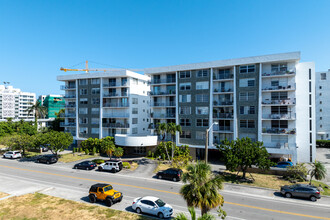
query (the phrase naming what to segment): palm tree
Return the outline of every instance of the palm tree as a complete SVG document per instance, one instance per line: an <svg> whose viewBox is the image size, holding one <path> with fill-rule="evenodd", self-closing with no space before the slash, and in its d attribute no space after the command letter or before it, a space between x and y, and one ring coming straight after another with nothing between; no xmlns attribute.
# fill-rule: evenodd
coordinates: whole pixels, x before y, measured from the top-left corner
<svg viewBox="0 0 330 220"><path fill-rule="evenodd" d="M197 220L215 220L216 218L212 215L208 213L206 213L202 216L197 218ZM196 213L194 207L189 207L188 210L191 216L191 220L196 220ZM175 219L176 220L188 220L188 218L185 214L181 213L179 213Z"/></svg>
<svg viewBox="0 0 330 220"><path fill-rule="evenodd" d="M157 127L156 130L157 134L161 136L161 142L164 142L166 135L166 133L168 125L165 123L157 123ZM166 145L165 147L166 152L168 159L169 161L170 159Z"/></svg>
<svg viewBox="0 0 330 220"><path fill-rule="evenodd" d="M47 109L46 107L41 105L41 102L37 100L35 104L31 103L29 103L33 105L31 106L26 110L28 113L29 114L33 112L34 112L35 120L35 124L36 128L38 126L37 122L38 118L43 118L45 117L47 113Z"/></svg>
<svg viewBox="0 0 330 220"><path fill-rule="evenodd" d="M180 193L186 201L189 207L197 207L201 209L201 214L202 216L206 213L211 209L215 208L218 206L222 206L224 202L222 195L220 195L218 191L222 188L222 179L218 176L213 176L210 165L201 162L197 162L195 165L191 164L187 167L187 172L183 174L182 179L184 183L188 183L181 187Z"/></svg>
<svg viewBox="0 0 330 220"><path fill-rule="evenodd" d="M113 150L113 155L118 158L122 157L124 153L124 152L123 148L119 147L116 147L114 151Z"/></svg>
<svg viewBox="0 0 330 220"><path fill-rule="evenodd" d="M112 138L110 137L106 137L102 139L101 145L101 149L105 152L107 153L107 154L110 158L111 161L112 154L115 150L115 145Z"/></svg>
<svg viewBox="0 0 330 220"><path fill-rule="evenodd" d="M311 184L312 178L315 177L315 179L319 180L323 180L321 179L325 178L326 174L326 169L322 163L318 161L315 161L315 162L311 164L313 169L309 170L310 176L310 186Z"/></svg>
<svg viewBox="0 0 330 220"><path fill-rule="evenodd" d="M167 129L166 131L171 134L172 142L172 152L171 163L172 165L174 155L175 147L175 136L177 132L182 133L182 129L180 125L176 125L175 123L170 123L167 125Z"/></svg>

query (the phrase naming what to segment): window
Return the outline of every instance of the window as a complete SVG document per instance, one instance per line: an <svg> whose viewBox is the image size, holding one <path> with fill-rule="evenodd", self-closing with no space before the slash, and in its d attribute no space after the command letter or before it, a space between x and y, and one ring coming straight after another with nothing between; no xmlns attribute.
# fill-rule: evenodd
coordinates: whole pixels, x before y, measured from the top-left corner
<svg viewBox="0 0 330 220"><path fill-rule="evenodd" d="M100 94L100 88L92 88L92 94Z"/></svg>
<svg viewBox="0 0 330 220"><path fill-rule="evenodd" d="M99 134L99 128L91 128L91 133L94 134Z"/></svg>
<svg viewBox="0 0 330 220"><path fill-rule="evenodd" d="M288 128L288 121L284 120L272 120L271 123L271 127L274 128Z"/></svg>
<svg viewBox="0 0 330 220"><path fill-rule="evenodd" d="M180 138L184 138L189 139L191 138L191 132L189 131L182 131L181 135L180 133Z"/></svg>
<svg viewBox="0 0 330 220"><path fill-rule="evenodd" d="M82 134L87 134L88 132L88 128L86 127L79 127L79 132Z"/></svg>
<svg viewBox="0 0 330 220"><path fill-rule="evenodd" d="M286 92L272 92L271 95L271 100L287 100L288 98L288 93Z"/></svg>
<svg viewBox="0 0 330 220"><path fill-rule="evenodd" d="M138 79L134 78L132 80L132 85L138 85Z"/></svg>
<svg viewBox="0 0 330 220"><path fill-rule="evenodd" d="M240 114L245 115L251 114L255 114L255 106L240 106Z"/></svg>
<svg viewBox="0 0 330 220"><path fill-rule="evenodd" d="M239 82L239 87L251 87L255 86L255 79L253 78L248 78L244 79L240 79Z"/></svg>
<svg viewBox="0 0 330 220"><path fill-rule="evenodd" d="M87 85L88 84L88 80L86 79L80 79L79 81L79 85Z"/></svg>
<svg viewBox="0 0 330 220"><path fill-rule="evenodd" d="M138 98L132 98L132 104L138 104Z"/></svg>
<svg viewBox="0 0 330 220"><path fill-rule="evenodd" d="M311 73L311 69L309 69L309 80L313 79L312 78Z"/></svg>
<svg viewBox="0 0 330 220"><path fill-rule="evenodd" d="M255 100L255 92L240 92L239 96L239 100L242 101L251 101Z"/></svg>
<svg viewBox="0 0 330 220"><path fill-rule="evenodd" d="M180 125L183 126L191 126L190 119L180 119Z"/></svg>
<svg viewBox="0 0 330 220"><path fill-rule="evenodd" d="M180 83L180 87L179 85L180 91L192 90L191 89L191 83Z"/></svg>
<svg viewBox="0 0 330 220"><path fill-rule="evenodd" d="M205 115L209 114L209 112L208 107L196 107L196 114L199 115Z"/></svg>
<svg viewBox="0 0 330 220"><path fill-rule="evenodd" d="M288 114L288 106L271 106L271 114Z"/></svg>
<svg viewBox="0 0 330 220"><path fill-rule="evenodd" d="M255 65L249 65L245 66L240 66L239 69L240 73L254 73L256 68L255 69Z"/></svg>
<svg viewBox="0 0 330 220"><path fill-rule="evenodd" d="M287 71L287 64L272 64L271 67L271 72L283 72Z"/></svg>
<svg viewBox="0 0 330 220"><path fill-rule="evenodd" d="M191 107L180 107L179 110L179 114L182 115L190 115L191 113Z"/></svg>
<svg viewBox="0 0 330 220"><path fill-rule="evenodd" d="M91 118L91 124L99 124L99 118Z"/></svg>
<svg viewBox="0 0 330 220"><path fill-rule="evenodd" d="M311 94L312 90L312 85L310 81L309 83L309 91Z"/></svg>
<svg viewBox="0 0 330 220"><path fill-rule="evenodd" d="M320 74L321 76L321 80L326 80L326 73L322 73Z"/></svg>
<svg viewBox="0 0 330 220"><path fill-rule="evenodd" d="M88 118L79 118L79 124L87 124L88 122Z"/></svg>
<svg viewBox="0 0 330 220"><path fill-rule="evenodd" d="M197 78L204 77L208 77L209 73L209 70L207 69L203 70L197 70L196 75Z"/></svg>
<svg viewBox="0 0 330 220"><path fill-rule="evenodd" d="M199 140L205 140L206 138L206 132L197 131L196 134L196 139Z"/></svg>
<svg viewBox="0 0 330 220"><path fill-rule="evenodd" d="M138 122L138 118L132 118L132 124L137 124Z"/></svg>
<svg viewBox="0 0 330 220"><path fill-rule="evenodd" d="M208 127L209 123L209 120L207 119L197 119L196 122L196 126L199 127Z"/></svg>
<svg viewBox="0 0 330 220"><path fill-rule="evenodd" d="M191 76L189 75L191 75L190 71L180 71L179 74L179 78L182 78L180 79L185 78L190 78Z"/></svg>
<svg viewBox="0 0 330 220"><path fill-rule="evenodd" d="M137 134L138 132L138 128L134 127L136 128L132 128L132 134Z"/></svg>
<svg viewBox="0 0 330 220"><path fill-rule="evenodd" d="M88 114L88 108L79 108L79 114Z"/></svg>
<svg viewBox="0 0 330 220"><path fill-rule="evenodd" d="M248 87L251 87L255 86L255 80L254 79L252 80L248 80Z"/></svg>
<svg viewBox="0 0 330 220"><path fill-rule="evenodd" d="M80 98L80 99L79 103L82 104L88 104L88 99L86 98Z"/></svg>
<svg viewBox="0 0 330 220"><path fill-rule="evenodd" d="M322 96L322 93L320 93L319 96Z"/></svg>
<svg viewBox="0 0 330 220"><path fill-rule="evenodd" d="M320 121L321 120L324 118L320 117Z"/></svg>
<svg viewBox="0 0 330 220"><path fill-rule="evenodd" d="M92 104L93 104L96 105L94 104L99 105L100 103L100 99L98 98L92 98Z"/></svg>
<svg viewBox="0 0 330 220"><path fill-rule="evenodd" d="M271 81L271 86L275 86L273 87L278 86L279 86L279 81L277 80L275 81Z"/></svg>
<svg viewBox="0 0 330 220"><path fill-rule="evenodd" d="M87 89L80 89L80 95L87 95L88 94Z"/></svg>
<svg viewBox="0 0 330 220"><path fill-rule="evenodd" d="M97 79L91 79L91 84L98 85L96 84L100 84L100 79L96 78Z"/></svg>
<svg viewBox="0 0 330 220"><path fill-rule="evenodd" d="M196 82L196 90L202 90L209 89L209 82L205 81L201 82Z"/></svg>
<svg viewBox="0 0 330 220"><path fill-rule="evenodd" d="M186 102L191 102L191 95L189 94L187 95L179 95L179 102L185 103Z"/></svg>
<svg viewBox="0 0 330 220"><path fill-rule="evenodd" d="M132 114L138 114L138 108L132 108Z"/></svg>
<svg viewBox="0 0 330 220"><path fill-rule="evenodd" d="M99 108L92 108L91 110L91 114L99 114Z"/></svg>
<svg viewBox="0 0 330 220"><path fill-rule="evenodd" d="M319 89L322 89L322 86L319 86Z"/></svg>
<svg viewBox="0 0 330 220"><path fill-rule="evenodd" d="M255 128L255 121L253 120L240 120L240 128Z"/></svg>
<svg viewBox="0 0 330 220"><path fill-rule="evenodd" d="M209 102L209 95L207 94L198 94L194 97L196 97L196 101L197 103L204 102Z"/></svg>

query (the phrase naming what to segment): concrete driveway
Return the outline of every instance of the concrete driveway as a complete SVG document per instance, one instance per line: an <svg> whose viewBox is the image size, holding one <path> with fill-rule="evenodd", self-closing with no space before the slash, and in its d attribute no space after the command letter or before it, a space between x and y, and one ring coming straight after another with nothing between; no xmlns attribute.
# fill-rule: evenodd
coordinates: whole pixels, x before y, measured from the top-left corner
<svg viewBox="0 0 330 220"><path fill-rule="evenodd" d="M330 149L324 148L317 148L316 151L316 160L322 162L327 170L327 175L325 180L323 181L327 183L326 184L330 185Z"/></svg>

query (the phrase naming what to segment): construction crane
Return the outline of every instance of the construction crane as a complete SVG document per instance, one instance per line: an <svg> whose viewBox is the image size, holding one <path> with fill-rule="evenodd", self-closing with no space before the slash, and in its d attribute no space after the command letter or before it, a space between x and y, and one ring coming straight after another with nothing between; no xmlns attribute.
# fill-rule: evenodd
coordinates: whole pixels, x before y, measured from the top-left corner
<svg viewBox="0 0 330 220"><path fill-rule="evenodd" d="M61 67L60 70L65 72L70 71L85 71L86 73L93 72L103 72L121 70L125 70L124 68L120 68L119 70L119 68L115 69L116 68L100 69L89 69L88 66L88 61L86 61L85 64L85 69L73 69L65 68ZM142 69L128 69L131 71L145 71Z"/></svg>

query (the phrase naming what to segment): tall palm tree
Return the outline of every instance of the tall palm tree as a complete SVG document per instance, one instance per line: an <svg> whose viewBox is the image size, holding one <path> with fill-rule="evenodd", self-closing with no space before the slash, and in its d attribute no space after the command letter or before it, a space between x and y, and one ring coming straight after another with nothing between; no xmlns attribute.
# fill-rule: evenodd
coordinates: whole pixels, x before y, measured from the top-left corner
<svg viewBox="0 0 330 220"><path fill-rule="evenodd" d="M41 102L37 100L35 104L31 103L29 103L33 105L31 106L26 110L28 113L29 114L33 112L34 112L35 120L35 124L36 128L38 126L37 121L38 123L38 118L43 118L45 117L47 113L47 109L46 107L41 105Z"/></svg>
<svg viewBox="0 0 330 220"><path fill-rule="evenodd" d="M202 216L206 213L211 209L215 208L218 206L222 206L224 202L222 195L219 194L219 190L222 189L222 179L218 176L214 176L211 170L210 165L205 163L197 162L197 164L190 164L187 168L188 172L184 173L182 179L184 183L188 183L181 187L180 193L186 201L189 207L197 207L201 209L201 214Z"/></svg>
<svg viewBox="0 0 330 220"><path fill-rule="evenodd" d="M101 146L102 151L106 152L110 159L111 160L112 155L116 148L115 149L115 145L112 138L110 137L106 137L102 139Z"/></svg>
<svg viewBox="0 0 330 220"><path fill-rule="evenodd" d="M169 123L167 126L167 133L170 133L171 134L172 142L172 151L171 164L173 161L174 154L175 148L175 136L178 131L180 135L182 133L182 129L180 125L176 125L175 123Z"/></svg>
<svg viewBox="0 0 330 220"><path fill-rule="evenodd" d="M321 179L325 178L326 174L326 169L322 163L318 161L315 161L315 162L311 164L313 169L309 170L310 176L310 186L311 184L312 178L315 177L315 179L319 180L323 180Z"/></svg>
<svg viewBox="0 0 330 220"><path fill-rule="evenodd" d="M215 220L216 218L212 215L208 213L205 213L204 215L197 218L197 220ZM188 210L191 216L191 220L196 220L196 213L194 207L189 207ZM179 213L175 219L176 220L188 220L188 218L185 214L181 213Z"/></svg>
<svg viewBox="0 0 330 220"><path fill-rule="evenodd" d="M160 135L161 138L161 142L164 142L166 135L168 125L165 123L157 123L156 131L158 135ZM165 144L165 148L168 159L170 162L170 158L168 152L167 147Z"/></svg>

